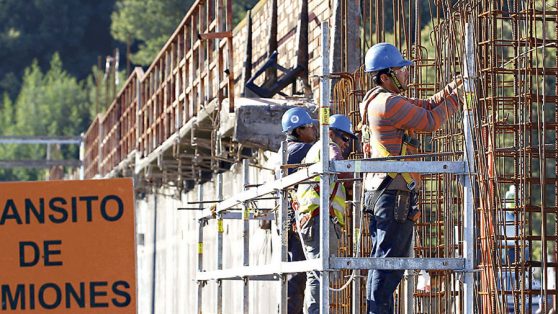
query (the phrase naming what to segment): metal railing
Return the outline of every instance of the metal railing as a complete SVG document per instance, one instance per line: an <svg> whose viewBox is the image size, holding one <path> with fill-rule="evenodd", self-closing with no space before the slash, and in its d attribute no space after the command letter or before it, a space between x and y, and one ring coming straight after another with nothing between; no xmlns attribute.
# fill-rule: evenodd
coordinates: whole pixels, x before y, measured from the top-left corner
<svg viewBox="0 0 558 314"><path fill-rule="evenodd" d="M229 111L234 110L234 94L232 32L232 2L227 0L216 0L208 1L198 0L188 12L176 30L145 73L139 68L132 73L108 109L91 124L85 135L85 152L84 156L85 176L91 178L97 175L106 176L128 158L132 152L136 152L139 158L143 158L154 152L161 144L168 140L203 108L211 102L216 101L220 110L224 99L228 99Z"/></svg>
<svg viewBox="0 0 558 314"><path fill-rule="evenodd" d="M248 280L277 280L279 295L279 313L286 313L286 274L308 271L320 272L321 283L320 302L320 313L330 313L330 291L331 283L328 272L346 269L416 269L453 271L463 273L464 277L463 283L454 283L463 286L463 303L459 308L462 313L474 313L473 282L475 236L474 231L473 183L472 140L470 133L469 111L465 111L465 119L464 123L466 151L463 156L465 161L403 161L405 162L366 160L362 159L337 161L329 161L329 127L328 123L329 111L329 82L327 58L324 58L324 72L321 80L322 100L320 112L322 144L320 162L274 181L248 189L216 204L212 214L205 212L199 220L199 257L196 278L200 291L204 287L206 282L213 280L219 282L224 279L237 280L244 280L243 299L243 312L248 314ZM329 238L329 194L330 184L334 174L341 172L363 173L388 172L399 172L455 174L461 176L462 190L464 202L461 212L464 221L458 234L462 234L461 242L462 256L455 258L378 258L348 256L340 257L330 257ZM317 176L320 178L320 258L294 262L287 262L287 189ZM275 193L279 195L279 209L269 219L277 221L276 227L279 234L271 238L282 250L270 264L248 265L250 227L248 222L253 216L249 209L249 202L260 199L264 196ZM217 219L217 240L222 243L222 226L224 217L240 207L242 214L235 217L244 221L242 229L243 249L243 266L232 268L222 269L222 245L217 244L217 269L207 270L203 268L203 252L204 227L209 220ZM359 202L354 202L353 217L357 217L361 210ZM328 33L328 24L323 22L323 40L327 43ZM413 312L412 298L407 305L407 311ZM354 305L352 309L353 313L361 313L360 309ZM198 313L202 313L201 303L198 299ZM244 173L247 173L248 162L244 161ZM322 56L327 56L326 44ZM249 181L245 179L245 186L250 186ZM450 229L455 226L445 226ZM357 235L359 230L353 230ZM355 199L361 198L356 194Z"/></svg>
<svg viewBox="0 0 558 314"><path fill-rule="evenodd" d="M84 178L89 179L95 177L95 175L99 174L99 156L100 158L99 149L99 115L93 121L87 131L84 135L84 153L83 160L84 174Z"/></svg>
<svg viewBox="0 0 558 314"><path fill-rule="evenodd" d="M233 60L232 35L232 1L199 1L192 7L145 74L140 90L142 105L139 111L140 128L139 133L139 151L141 157L146 157L200 111L205 106L215 99L220 103L228 96L230 109L234 108L232 65Z"/></svg>
<svg viewBox="0 0 558 314"><path fill-rule="evenodd" d="M136 148L136 120L138 99L136 95L143 73L142 68L136 68L125 83L123 88L115 98L111 105L100 119L100 157L99 173L103 176L107 175L132 153Z"/></svg>

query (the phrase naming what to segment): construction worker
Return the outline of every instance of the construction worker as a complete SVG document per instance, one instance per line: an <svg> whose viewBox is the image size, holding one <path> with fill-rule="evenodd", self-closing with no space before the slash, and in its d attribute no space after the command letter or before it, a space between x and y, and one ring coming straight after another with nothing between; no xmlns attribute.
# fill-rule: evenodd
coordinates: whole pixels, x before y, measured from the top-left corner
<svg viewBox="0 0 558 314"><path fill-rule="evenodd" d="M296 196L298 204L297 221L303 241L304 250L308 259L320 258L320 239L319 206L320 202L319 185L319 177L315 177L316 183L299 185ZM346 196L346 187L337 180L333 180L330 189L330 234L329 245L331 254L336 254L342 228L344 224L344 216ZM330 160L339 160L347 158L343 152L347 152L351 140L356 138L352 131L352 126L347 116L337 114L330 117L330 126L329 135L330 143ZM320 284L316 272L307 272L307 278L305 296L305 303L310 314L319 312L319 294ZM309 151L303 162L308 163L314 163L320 160L321 141L317 141ZM349 174L339 174L339 177L349 177Z"/></svg>
<svg viewBox="0 0 558 314"><path fill-rule="evenodd" d="M288 109L282 116L282 129L287 137L287 164L300 164L313 144L317 139L317 130L315 126L317 124L317 120L312 119L306 110L299 107ZM304 291L306 283L306 273L302 272L293 274L288 276L287 282L288 314L302 314L304 297ZM288 257L289 261L299 261L306 260L299 237L294 228L289 228L288 235ZM295 219L292 206L289 206L288 211L290 226L295 226ZM297 170L293 168L288 168L288 175Z"/></svg>
<svg viewBox="0 0 558 314"><path fill-rule="evenodd" d="M452 115L459 109L461 80L454 81L433 96L426 100L408 98L400 95L407 87L409 75L408 67L412 65L411 61L405 60L397 48L389 43L381 43L373 46L367 51L365 59L365 71L371 73L377 86L367 92L360 106L362 121L362 141L365 158L383 157L414 154L418 151L419 141L413 137L415 131L435 131ZM380 258L389 257L410 257L413 226L420 218L420 212L417 205L417 193L420 183L418 174L400 173L365 174L364 183L364 211L371 214L370 231L372 242L372 257ZM404 275L404 270L370 270L368 274L367 287L367 313L393 313L394 309L393 293Z"/></svg>

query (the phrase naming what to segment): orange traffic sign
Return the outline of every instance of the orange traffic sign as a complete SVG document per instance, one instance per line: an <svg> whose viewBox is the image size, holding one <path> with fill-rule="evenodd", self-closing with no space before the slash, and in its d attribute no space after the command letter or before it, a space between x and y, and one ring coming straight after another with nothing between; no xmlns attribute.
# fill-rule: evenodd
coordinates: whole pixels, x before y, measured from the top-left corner
<svg viewBox="0 0 558 314"><path fill-rule="evenodd" d="M134 223L135 225L133 187L131 178L103 180L32 182L0 183L0 291L0 312L21 313L136 313L136 293L135 274L136 264Z"/></svg>

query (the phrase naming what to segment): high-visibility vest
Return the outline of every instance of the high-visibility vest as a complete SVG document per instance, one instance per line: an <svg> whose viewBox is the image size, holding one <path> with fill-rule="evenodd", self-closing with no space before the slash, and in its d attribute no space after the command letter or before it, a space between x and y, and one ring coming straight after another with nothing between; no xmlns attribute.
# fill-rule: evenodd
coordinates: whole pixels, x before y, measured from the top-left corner
<svg viewBox="0 0 558 314"><path fill-rule="evenodd" d="M296 197L298 204L298 211L311 214L314 216L318 213L314 213L314 211L318 210L320 204L319 183L320 178L318 177L310 179L317 182L312 184L300 184L297 190ZM334 196L329 198L331 202L330 207L332 210L340 225L344 226L344 213L346 209L346 191L343 184L337 184L337 188L335 188L335 181L336 177L335 176L330 185L330 193L335 192ZM320 161L320 150L321 144L319 140L309 151L303 163L315 163ZM337 145L336 143L330 143L330 145Z"/></svg>

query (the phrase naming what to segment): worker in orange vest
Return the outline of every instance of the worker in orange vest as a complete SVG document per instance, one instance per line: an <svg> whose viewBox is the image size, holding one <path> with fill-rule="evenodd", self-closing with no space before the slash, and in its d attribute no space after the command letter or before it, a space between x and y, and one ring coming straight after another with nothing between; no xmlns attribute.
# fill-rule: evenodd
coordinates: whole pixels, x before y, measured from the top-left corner
<svg viewBox="0 0 558 314"><path fill-rule="evenodd" d="M365 71L372 73L376 87L367 92L360 106L362 121L362 135L363 151L366 158L408 155L418 153L419 141L413 136L415 131L433 131L441 127L459 108L462 83L459 79L449 84L443 89L428 99L412 99L400 95L407 87L409 75L408 67L412 65L411 61L405 60L397 48L389 43L379 43L368 49L365 59ZM420 218L417 199L420 180L419 174L407 173L377 173L365 175L364 182L365 199L363 210L371 215L370 224L370 232L372 240L372 257L380 258L391 257L410 257L413 227ZM367 284L367 313L393 313L394 308L393 294L404 274L403 270L374 270L369 270Z"/></svg>

